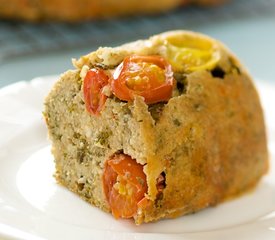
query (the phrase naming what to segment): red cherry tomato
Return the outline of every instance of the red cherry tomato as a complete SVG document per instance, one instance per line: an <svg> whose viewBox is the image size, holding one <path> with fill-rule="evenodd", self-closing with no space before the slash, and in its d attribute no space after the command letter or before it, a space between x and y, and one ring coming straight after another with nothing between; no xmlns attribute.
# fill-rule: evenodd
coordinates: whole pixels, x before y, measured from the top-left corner
<svg viewBox="0 0 275 240"><path fill-rule="evenodd" d="M102 92L103 87L107 85L109 80L108 76L105 74L103 70L99 69L92 69L87 72L87 73L84 80L84 88L83 86L84 92L84 98L87 111L91 113L91 114L98 115L103 108L106 100L107 98Z"/></svg>
<svg viewBox="0 0 275 240"><path fill-rule="evenodd" d="M174 82L173 74L171 65L163 58L159 56L137 56L133 55L125 58L123 62L118 66L113 75L112 83L111 84L112 90L115 96L122 100L128 101L133 100L135 95L143 96L146 103L150 104L163 101L167 101L171 98Z"/></svg>
<svg viewBox="0 0 275 240"><path fill-rule="evenodd" d="M106 163L104 171L103 180L104 191L108 202L109 202L112 213L116 218L122 217L123 218L130 218L134 216L137 211L139 201L144 198L144 195L147 191L146 175L144 174L142 165L137 163L136 161L129 156L124 154L116 154L110 159Z"/></svg>

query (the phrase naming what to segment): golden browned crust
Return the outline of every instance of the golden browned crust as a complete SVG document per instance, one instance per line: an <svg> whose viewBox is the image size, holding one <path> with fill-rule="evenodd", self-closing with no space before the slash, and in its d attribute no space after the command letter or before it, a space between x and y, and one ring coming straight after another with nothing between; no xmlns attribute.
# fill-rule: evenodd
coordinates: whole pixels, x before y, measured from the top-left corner
<svg viewBox="0 0 275 240"><path fill-rule="evenodd" d="M213 78L210 73L193 73L188 79L188 86L186 94L176 98L171 99L164 109L162 117L158 123L154 126L156 155L148 158L146 170L147 176L156 171L156 175L163 171L166 175L166 186L160 199L140 212L136 220L137 222L150 221L163 217L174 217L179 215L197 211L208 206L215 205L224 200L238 195L255 186L260 178L268 170L266 143L266 139L261 107L255 89L247 75L235 73L228 74L224 79Z"/></svg>
<svg viewBox="0 0 275 240"><path fill-rule="evenodd" d="M50 137L53 142L53 153L55 157L58 181L91 203L109 212L109 206L103 193L102 175L105 161L116 152L122 151L143 164L148 186L147 204L140 206L134 218L137 223L155 221L161 218L173 217L197 211L203 208L214 205L245 192L252 188L266 172L268 168L268 159L266 137L263 114L258 95L249 75L233 54L219 42L200 34L183 31L174 31L155 36L146 41L139 41L114 48L101 48L73 62L78 70L69 71L64 74L46 99L45 117L49 128ZM167 104L162 104L157 116L153 110L157 105L148 106L141 97L136 97L133 102L122 102L114 97L109 97L104 108L99 117L92 116L85 109L82 90L82 77L89 68L97 66L114 69L126 56L134 54L150 55L155 54L164 55L163 46L164 41L171 38L184 42L191 39L195 42L203 39L211 43L219 58L214 69L199 69L188 73L175 72L175 77L178 81L177 74L184 78L184 90L176 91ZM160 174L164 174L166 186L161 193L157 191L156 182Z"/></svg>
<svg viewBox="0 0 275 240"><path fill-rule="evenodd" d="M116 16L135 15L145 13L145 14L161 12L169 10L184 4L196 3L204 5L221 3L225 0L199 0L195 1L185 0L164 0L160 1L154 0L147 1L137 0L122 1L112 0L14 0L10 1L4 0L0 0L0 18L17 19L22 19L31 21L44 20L78 21L84 20L113 17Z"/></svg>

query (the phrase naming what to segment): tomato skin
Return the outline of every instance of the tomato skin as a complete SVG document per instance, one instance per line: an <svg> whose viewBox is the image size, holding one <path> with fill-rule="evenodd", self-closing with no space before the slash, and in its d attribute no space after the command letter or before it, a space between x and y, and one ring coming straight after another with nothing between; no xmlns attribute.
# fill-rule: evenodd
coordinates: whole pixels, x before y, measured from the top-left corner
<svg viewBox="0 0 275 240"><path fill-rule="evenodd" d="M134 216L137 212L138 204L143 197L147 191L146 175L144 174L142 165L137 163L136 161L129 156L124 154L115 154L113 157L106 161L103 177L103 185L106 198L109 204L112 211L113 216L117 218L121 217L124 218L130 218ZM125 191L121 193L121 189Z"/></svg>
<svg viewBox="0 0 275 240"><path fill-rule="evenodd" d="M108 202L110 202L110 199L113 186L116 182L117 177L118 175L107 162L105 165L105 166L103 178L103 182L104 192Z"/></svg>
<svg viewBox="0 0 275 240"><path fill-rule="evenodd" d="M126 57L122 63L118 66L113 75L112 83L111 84L112 90L115 96L122 100L129 101L133 100L135 95L139 95L144 97L144 101L148 104L156 103L163 101L168 101L171 97L174 84L175 80L174 79L171 65L163 58L159 56L137 56L135 55ZM129 87L129 83L127 82L131 77L131 74L134 75L132 78L136 78L139 77L147 80L147 83L139 83L139 89L135 89L135 83L133 88ZM143 68L140 66L144 63L150 65ZM150 70L150 66L154 66L156 70ZM161 78L165 78L163 82L159 82Z"/></svg>
<svg viewBox="0 0 275 240"><path fill-rule="evenodd" d="M100 111L103 109L105 102L107 98L102 92L103 87L107 85L109 81L109 77L105 74L103 70L99 69L92 69L87 72L87 73L84 79L83 87L85 104L87 111L94 115L99 115Z"/></svg>

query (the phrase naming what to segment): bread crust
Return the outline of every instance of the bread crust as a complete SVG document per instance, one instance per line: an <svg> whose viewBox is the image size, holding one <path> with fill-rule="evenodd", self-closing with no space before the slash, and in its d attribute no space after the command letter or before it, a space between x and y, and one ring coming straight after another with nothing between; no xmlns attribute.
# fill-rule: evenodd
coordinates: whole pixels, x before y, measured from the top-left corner
<svg viewBox="0 0 275 240"><path fill-rule="evenodd" d="M57 172L56 177L59 182L78 194L86 200L106 211L111 211L103 193L102 176L106 160L116 152L121 151L135 159L139 163L144 165L144 171L147 177L148 193L146 194L147 204L139 206L135 219L136 224L188 214L237 196L253 188L268 169L267 145L263 113L258 95L251 78L244 67L228 49L218 41L197 33L185 31L173 31L154 36L147 40L141 40L114 48L101 48L73 62L77 70L65 72L45 101L45 116L53 146ZM85 69L96 67L106 67L110 72L127 56L135 54L140 55L165 55L163 47L166 40L172 38L183 42L187 40L197 41L204 40L211 43L219 58L215 68L198 70L187 73L177 73L184 75L184 90L180 92L176 90L169 102L161 105L161 110L156 117L152 109L159 106L148 106L141 97L136 97L133 102L123 102L113 97L108 98L104 109L98 117L93 116L85 110L82 90L83 84L81 76L85 76ZM165 189L160 193L157 188L156 182L161 173L165 176ZM102 142L98 141L98 136L107 131L108 137Z"/></svg>
<svg viewBox="0 0 275 240"><path fill-rule="evenodd" d="M184 0L164 0L160 1L154 0L147 1L135 0L122 1L112 0L41 0L14 0L10 1L4 0L0 0L0 17L8 19L22 19L30 21L53 20L73 22L94 19L110 18L111 17L144 14L152 14L167 11L179 6L194 3L205 5L211 5L223 2L225 0L200 0L196 1Z"/></svg>

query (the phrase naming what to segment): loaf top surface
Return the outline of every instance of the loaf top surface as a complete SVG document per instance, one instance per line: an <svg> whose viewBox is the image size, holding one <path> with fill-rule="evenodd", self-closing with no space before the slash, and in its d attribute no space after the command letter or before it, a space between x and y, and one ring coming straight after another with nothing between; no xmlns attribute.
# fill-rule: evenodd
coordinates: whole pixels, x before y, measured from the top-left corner
<svg viewBox="0 0 275 240"><path fill-rule="evenodd" d="M212 60L216 60L216 62L224 68L229 68L228 55L233 55L223 44L218 41L203 34L197 33L191 31L175 30L177 31L172 31L153 36L146 40L140 40L122 45L117 47L112 48L108 47L101 47L97 50L79 58L78 60L73 59L73 63L76 68L80 69L86 65L90 67L100 67L113 68L116 66L127 56L135 54L136 55L160 55L167 58L167 49L170 45L174 45L178 47L196 48L207 51L212 54Z"/></svg>

